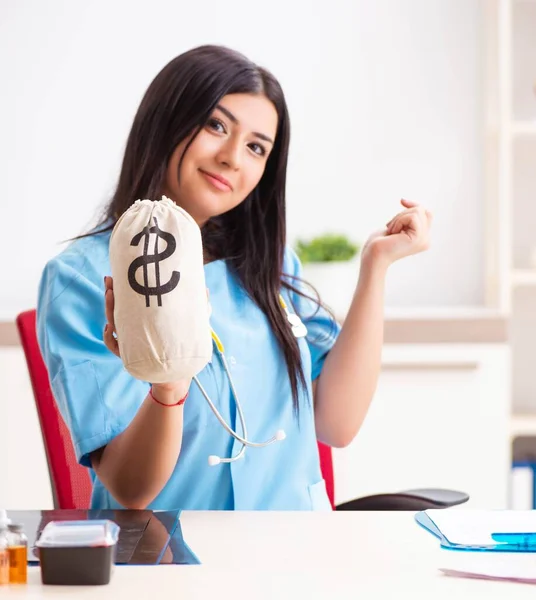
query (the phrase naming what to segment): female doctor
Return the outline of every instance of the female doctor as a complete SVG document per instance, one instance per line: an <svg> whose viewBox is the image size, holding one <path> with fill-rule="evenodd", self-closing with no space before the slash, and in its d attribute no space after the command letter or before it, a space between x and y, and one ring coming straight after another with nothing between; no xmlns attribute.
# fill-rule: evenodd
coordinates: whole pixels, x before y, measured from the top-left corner
<svg viewBox="0 0 536 600"><path fill-rule="evenodd" d="M79 462L92 470L92 508L329 510L330 506L320 468L317 440L334 447L347 446L358 432L375 391L381 361L384 283L389 264L427 248L431 215L413 202L402 200L401 211L363 246L358 285L342 329L302 284L299 259L285 243L285 186L289 140L289 118L283 93L274 76L237 53L220 46L201 46L176 57L156 76L143 97L129 135L117 186L100 226L75 240L61 253L46 264L38 291L38 338L56 400L70 432ZM188 212L202 228L205 276L211 305L211 325L224 346L194 381L186 380L153 385L133 378L123 367L114 330L114 300L108 249L111 230L118 219L139 198L159 199L164 194ZM254 443L273 442L261 447L245 447L238 437ZM226 425L237 435L233 437L211 409L207 396Z"/></svg>

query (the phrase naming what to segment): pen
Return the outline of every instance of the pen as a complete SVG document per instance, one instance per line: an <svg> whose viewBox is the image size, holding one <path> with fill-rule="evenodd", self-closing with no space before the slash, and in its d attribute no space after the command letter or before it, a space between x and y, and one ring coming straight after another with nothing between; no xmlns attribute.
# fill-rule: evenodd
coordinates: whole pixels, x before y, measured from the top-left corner
<svg viewBox="0 0 536 600"><path fill-rule="evenodd" d="M491 537L496 541L502 543L509 547L514 547L530 551L536 551L536 532L524 532L506 533L492 533Z"/></svg>

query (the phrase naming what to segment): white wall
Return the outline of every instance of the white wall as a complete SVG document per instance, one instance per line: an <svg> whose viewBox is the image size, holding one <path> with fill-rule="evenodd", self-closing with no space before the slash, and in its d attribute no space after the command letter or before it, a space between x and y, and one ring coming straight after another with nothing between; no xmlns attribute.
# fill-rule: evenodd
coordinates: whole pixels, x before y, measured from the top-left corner
<svg viewBox="0 0 536 600"><path fill-rule="evenodd" d="M21 348L0 348L0 380L2 387L2 399L0 403L0 455L2 459L0 465L0 508L23 509L42 509L53 508L52 497L44 448L36 410L23 352Z"/></svg>
<svg viewBox="0 0 536 600"><path fill-rule="evenodd" d="M110 194L117 173L123 145L140 98L153 77L174 55L200 43L222 43L237 48L272 70L280 78L288 97L293 125L293 136L289 181L289 238L320 233L327 229L343 231L361 240L385 223L399 208L399 197L409 197L427 204L435 213L433 248L426 254L404 261L391 269L386 300L391 306L480 304L483 299L481 157L481 105L479 0L347 0L295 2L276 0L262 3L240 0L198 2L110 0L76 1L56 0L3 0L0 21L0 155L1 207L6 220L0 238L1 273L0 319L11 319L20 310L34 305L38 279L45 260L60 250L59 242L80 232Z"/></svg>
<svg viewBox="0 0 536 600"><path fill-rule="evenodd" d="M508 504L509 480L511 461L509 422L509 391L511 383L509 363L510 350L506 344L390 344L384 348L381 374L377 391L365 421L358 435L348 447L334 451L336 498L339 503L370 494L420 488L439 488L463 491L469 494L471 508L506 508Z"/></svg>

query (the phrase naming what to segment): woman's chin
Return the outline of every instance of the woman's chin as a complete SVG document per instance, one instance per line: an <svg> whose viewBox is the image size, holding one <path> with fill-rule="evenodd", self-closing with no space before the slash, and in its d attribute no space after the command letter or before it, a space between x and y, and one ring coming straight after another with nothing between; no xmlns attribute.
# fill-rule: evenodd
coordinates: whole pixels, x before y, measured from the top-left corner
<svg viewBox="0 0 536 600"><path fill-rule="evenodd" d="M237 205L226 202L222 202L221 196L220 198L203 199L203 201L196 203L195 212L192 216L197 222L201 221L205 222L210 219L221 215L233 209Z"/></svg>

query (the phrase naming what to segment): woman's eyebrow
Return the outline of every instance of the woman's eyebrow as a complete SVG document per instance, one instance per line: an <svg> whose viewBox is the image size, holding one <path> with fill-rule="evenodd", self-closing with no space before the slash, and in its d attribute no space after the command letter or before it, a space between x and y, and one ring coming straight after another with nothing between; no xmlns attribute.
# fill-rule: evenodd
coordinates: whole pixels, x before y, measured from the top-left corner
<svg viewBox="0 0 536 600"><path fill-rule="evenodd" d="M229 110L222 106L223 105L217 104L216 108L226 115L234 124L239 124L239 120ZM273 140L268 136L262 133L258 132L253 132L253 136L254 135L259 138L272 144L274 144Z"/></svg>

